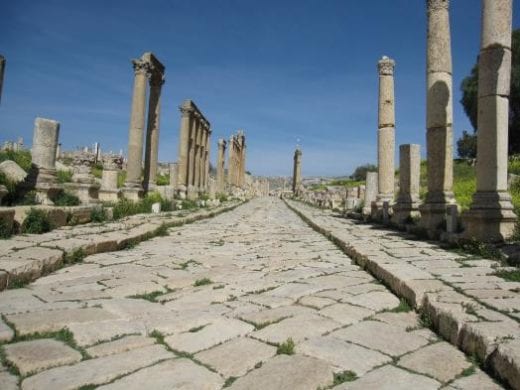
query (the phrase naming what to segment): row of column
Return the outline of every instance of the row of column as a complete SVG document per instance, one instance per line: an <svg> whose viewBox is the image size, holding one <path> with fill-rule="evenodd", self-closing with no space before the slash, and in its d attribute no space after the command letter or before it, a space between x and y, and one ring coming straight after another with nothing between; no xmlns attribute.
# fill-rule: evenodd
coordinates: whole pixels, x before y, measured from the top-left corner
<svg viewBox="0 0 520 390"><path fill-rule="evenodd" d="M211 132L210 124L201 113L193 101L187 100L180 106L181 118L179 149L177 167L177 186L180 198L196 198L200 192L206 192L208 187L209 171L210 138Z"/></svg>
<svg viewBox="0 0 520 390"><path fill-rule="evenodd" d="M123 190L124 196L135 201L142 196L144 190L150 190L155 186L156 180L158 157L160 102L161 90L164 83L164 67L155 57L152 53L144 53L142 57L132 61L134 72L134 83L129 134L127 169L127 176ZM144 168L144 181L141 180L143 161L143 147L144 129L146 120L147 81L150 85L150 90L148 106L148 114Z"/></svg>
<svg viewBox="0 0 520 390"><path fill-rule="evenodd" d="M218 139L218 154L217 158L216 177L216 191L219 193L224 193L225 189L225 155L227 143L224 139Z"/></svg>
<svg viewBox="0 0 520 390"><path fill-rule="evenodd" d="M246 148L245 139L245 135L243 131L239 130L236 135L231 136L229 143L228 172L228 183L230 187L234 187L243 188L245 184Z"/></svg>
<svg viewBox="0 0 520 390"><path fill-rule="evenodd" d="M510 86L511 64L512 0L483 0L481 49L479 59L477 162L476 166L477 186L470 209L462 215L466 237L486 241L504 240L513 233L516 218L507 188L509 90ZM430 232L437 232L447 224L447 217L456 206L453 191L453 135L452 66L449 9L449 0L427 0L428 18L427 51L427 162L428 170L427 187L428 191L424 203L418 207L420 163L419 145L400 145L400 190L394 210L399 221L415 215L420 210L420 225ZM394 164L395 132L394 87L394 61L385 57L378 63L379 75L378 181L378 195L372 205L372 216L380 217L385 204L392 204L394 197Z"/></svg>

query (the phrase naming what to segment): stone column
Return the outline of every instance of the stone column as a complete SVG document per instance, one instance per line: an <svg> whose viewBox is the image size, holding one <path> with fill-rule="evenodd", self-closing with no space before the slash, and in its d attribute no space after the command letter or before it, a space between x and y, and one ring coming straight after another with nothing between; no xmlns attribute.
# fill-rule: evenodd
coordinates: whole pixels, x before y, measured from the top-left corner
<svg viewBox="0 0 520 390"><path fill-rule="evenodd" d="M62 189L57 183L56 164L56 153L58 142L60 125L57 121L41 118L36 118L33 136L32 151L32 164L33 166L30 177L30 181L37 191L37 199L40 203L47 204L53 204L51 199Z"/></svg>
<svg viewBox="0 0 520 390"><path fill-rule="evenodd" d="M394 212L396 223L403 223L410 222L409 219L419 215L418 208L420 200L419 196L420 184L420 145L416 144L400 145L399 186L399 192L396 203L394 207Z"/></svg>
<svg viewBox="0 0 520 390"><path fill-rule="evenodd" d="M477 162L476 166L477 186L470 209L463 217L466 229L465 236L483 241L501 241L511 236L514 230L516 218L511 201L511 197L507 191L509 98L511 73L512 0L483 0L481 49L479 59Z"/></svg>
<svg viewBox="0 0 520 390"><path fill-rule="evenodd" d="M386 200L391 206L394 198L394 182L395 126L394 87L394 72L395 62L389 58L385 56L378 62L379 82L378 126L378 194L376 198L375 218L380 218L383 204Z"/></svg>
<svg viewBox="0 0 520 390"><path fill-rule="evenodd" d="M127 166L127 174L124 191L124 196L136 201L142 194L141 170L142 166L143 142L143 134L145 122L146 104L146 88L147 80L150 75L150 64L142 59L137 59L132 61L135 74L131 116L129 132L128 157Z"/></svg>
<svg viewBox="0 0 520 390"><path fill-rule="evenodd" d="M181 114L181 121L179 133L179 139L177 179L178 190L180 198L185 198L188 185L189 169L189 158L190 136L190 131L192 119L192 114L193 110L186 101L180 108Z"/></svg>
<svg viewBox="0 0 520 390"><path fill-rule="evenodd" d="M150 79L150 93L148 114L147 137L145 156L144 185L147 191L155 189L156 181L158 158L158 153L160 114L160 99L162 86L165 80L163 74L155 73Z"/></svg>
<svg viewBox="0 0 520 390"><path fill-rule="evenodd" d="M366 180L364 197L364 201L363 214L366 215L370 215L372 208L372 203L375 202L378 192L378 172L366 172Z"/></svg>
<svg viewBox="0 0 520 390"><path fill-rule="evenodd" d="M196 173L197 154L198 150L197 141L198 133L200 125L200 117L197 113L193 113L193 119L191 125L189 151L188 183L187 192L188 198L193 199L197 198L197 193L195 185Z"/></svg>
<svg viewBox="0 0 520 390"><path fill-rule="evenodd" d="M195 191L198 192L200 189L200 169L201 143L200 145L201 134L203 130L203 125L200 119L197 127L195 139L194 160L194 167L193 186L195 187Z"/></svg>
<svg viewBox="0 0 520 390"><path fill-rule="evenodd" d="M235 186L234 175L235 153L235 149L234 136L231 136L229 142L229 146L228 167L228 184L231 191L231 187Z"/></svg>
<svg viewBox="0 0 520 390"><path fill-rule="evenodd" d="M302 153L299 147L295 150L293 161L294 159L293 166L293 177L292 190L294 195L297 196L299 195L299 190L301 183L301 159Z"/></svg>
<svg viewBox="0 0 520 390"><path fill-rule="evenodd" d="M6 62L5 58L1 55L0 56L0 102L1 100L3 86L3 82L5 69Z"/></svg>
<svg viewBox="0 0 520 390"><path fill-rule="evenodd" d="M453 147L452 120L453 116L452 89L452 70L451 47L449 12L449 0L427 0L428 13L427 56L427 148L428 190L424 204L420 207L421 217L421 226L426 228L433 236L445 222L447 206L455 203L453 193Z"/></svg>
<svg viewBox="0 0 520 390"><path fill-rule="evenodd" d="M178 187L178 163L170 163L169 165L170 181L170 185L175 191Z"/></svg>
<svg viewBox="0 0 520 390"><path fill-rule="evenodd" d="M119 170L116 164L112 161L104 161L103 166L102 179L101 186L98 197L100 201L107 202L115 202L119 200L120 192L117 187L118 175Z"/></svg>
<svg viewBox="0 0 520 390"><path fill-rule="evenodd" d="M205 165L204 178L204 182L203 184L206 192L208 189L209 181L210 159L210 129L208 128L206 133L205 142Z"/></svg>
<svg viewBox="0 0 520 390"><path fill-rule="evenodd" d="M216 170L217 170L216 174L217 192L219 193L223 193L225 184L224 181L225 160L226 142L224 139L218 139L218 146L217 165Z"/></svg>

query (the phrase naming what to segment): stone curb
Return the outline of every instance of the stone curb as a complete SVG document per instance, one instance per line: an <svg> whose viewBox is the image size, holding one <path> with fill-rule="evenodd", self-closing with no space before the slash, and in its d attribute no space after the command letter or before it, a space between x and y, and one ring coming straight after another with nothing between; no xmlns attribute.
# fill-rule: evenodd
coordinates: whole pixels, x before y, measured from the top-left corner
<svg viewBox="0 0 520 390"><path fill-rule="evenodd" d="M165 213L154 216L149 214L142 215L146 220L142 224L125 229L111 231L105 233L77 236L60 240L51 241L28 247L15 252L16 258L0 258L0 292L17 282L27 283L56 270L67 264L76 261L87 255L122 250L129 246L154 237L163 225L169 228L191 223L216 216L222 213L231 211L245 202L241 202L210 210L201 210L184 217L165 217ZM76 255L81 258L75 259Z"/></svg>
<svg viewBox="0 0 520 390"><path fill-rule="evenodd" d="M467 354L478 358L483 364L485 369L501 379L505 383L514 389L520 389L520 339L514 328L519 326L517 322L497 311L489 309L489 316L497 320L497 322L473 322L468 319L468 315L460 309L460 304L451 304L437 301L438 292L449 292L456 300L457 296L461 302L473 301L475 306L482 306L478 301L457 292L453 288L429 273L410 264L408 266L424 274L420 279L413 277L400 265L399 270L392 264L385 263L374 256L364 253L363 249L356 248L355 244L344 241L329 230L315 222L291 201L284 200L286 205L311 227L331 240L359 265L380 280L398 296L407 300L415 309L428 316L432 323L433 328L444 338Z"/></svg>

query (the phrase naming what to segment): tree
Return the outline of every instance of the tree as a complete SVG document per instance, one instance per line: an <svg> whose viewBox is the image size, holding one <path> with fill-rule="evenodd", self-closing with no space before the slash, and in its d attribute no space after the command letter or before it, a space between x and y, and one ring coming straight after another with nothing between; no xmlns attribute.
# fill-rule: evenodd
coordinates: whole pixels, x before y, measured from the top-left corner
<svg viewBox="0 0 520 390"><path fill-rule="evenodd" d="M520 29L513 30L512 39L512 60L511 79L509 109L509 155L520 153ZM461 85L462 97L460 101L476 133L477 127L478 105L478 59L477 64L471 69L471 74L462 81ZM464 136L457 142L462 141ZM467 137L465 141L470 141Z"/></svg>
<svg viewBox="0 0 520 390"><path fill-rule="evenodd" d="M457 151L460 158L476 158L477 144L477 138L476 134L473 135L464 130L462 137L458 139L457 144Z"/></svg>
<svg viewBox="0 0 520 390"><path fill-rule="evenodd" d="M377 167L375 165L371 164L364 164L366 165L359 166L355 169L354 173L351 176L352 179L358 181L362 181L366 179L366 173L369 172L375 172L377 171Z"/></svg>

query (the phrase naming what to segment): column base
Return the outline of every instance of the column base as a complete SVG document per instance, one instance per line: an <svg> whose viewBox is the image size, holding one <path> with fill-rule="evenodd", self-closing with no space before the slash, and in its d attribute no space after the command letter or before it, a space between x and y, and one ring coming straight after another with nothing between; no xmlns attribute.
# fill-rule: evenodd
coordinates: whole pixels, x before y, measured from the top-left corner
<svg viewBox="0 0 520 390"><path fill-rule="evenodd" d="M463 236L469 239L474 239L485 242L500 242L506 240L514 233L517 217L513 211L513 206L511 202L511 196L506 192L478 192L473 195L473 201L470 209L464 212L462 216L465 228Z"/></svg>
<svg viewBox="0 0 520 390"><path fill-rule="evenodd" d="M187 199L192 200L196 200L198 197L198 190L196 187L192 186L188 186L186 195Z"/></svg>
<svg viewBox="0 0 520 390"><path fill-rule="evenodd" d="M179 185L176 190L176 192L177 198L182 200L186 199L186 187L183 185Z"/></svg>
<svg viewBox="0 0 520 390"><path fill-rule="evenodd" d="M374 202L372 202L371 209L371 218L375 220L383 221L387 221L391 217L393 213L392 206L393 208L393 194L379 194ZM388 202L388 210L384 211L384 204Z"/></svg>
<svg viewBox="0 0 520 390"><path fill-rule="evenodd" d="M121 196L121 191L118 189L112 189L114 190L108 189L100 189L98 195L100 201L103 202L116 202L120 200Z"/></svg>
<svg viewBox="0 0 520 390"><path fill-rule="evenodd" d="M448 206L456 204L453 193L451 192L442 192L438 193L428 193L424 204L419 206L419 210L421 215L420 226L428 231L432 238L440 231L446 230L446 218Z"/></svg>
<svg viewBox="0 0 520 390"><path fill-rule="evenodd" d="M403 224L412 223L414 219L420 217L419 206L419 202L398 202L393 207L393 213L392 221L398 224Z"/></svg>
<svg viewBox="0 0 520 390"><path fill-rule="evenodd" d="M82 204L95 204L100 203L99 196L99 185L82 183L66 183L64 186L66 190L67 190L73 194L78 197Z"/></svg>
<svg viewBox="0 0 520 390"><path fill-rule="evenodd" d="M62 191L63 191L63 187L61 185L52 183L38 183L35 188L36 194L36 200L39 204L46 205L54 205L53 199Z"/></svg>
<svg viewBox="0 0 520 390"><path fill-rule="evenodd" d="M127 187L125 186L122 190L123 197L128 200L136 202L143 198L144 194L144 190L141 188L137 187Z"/></svg>

